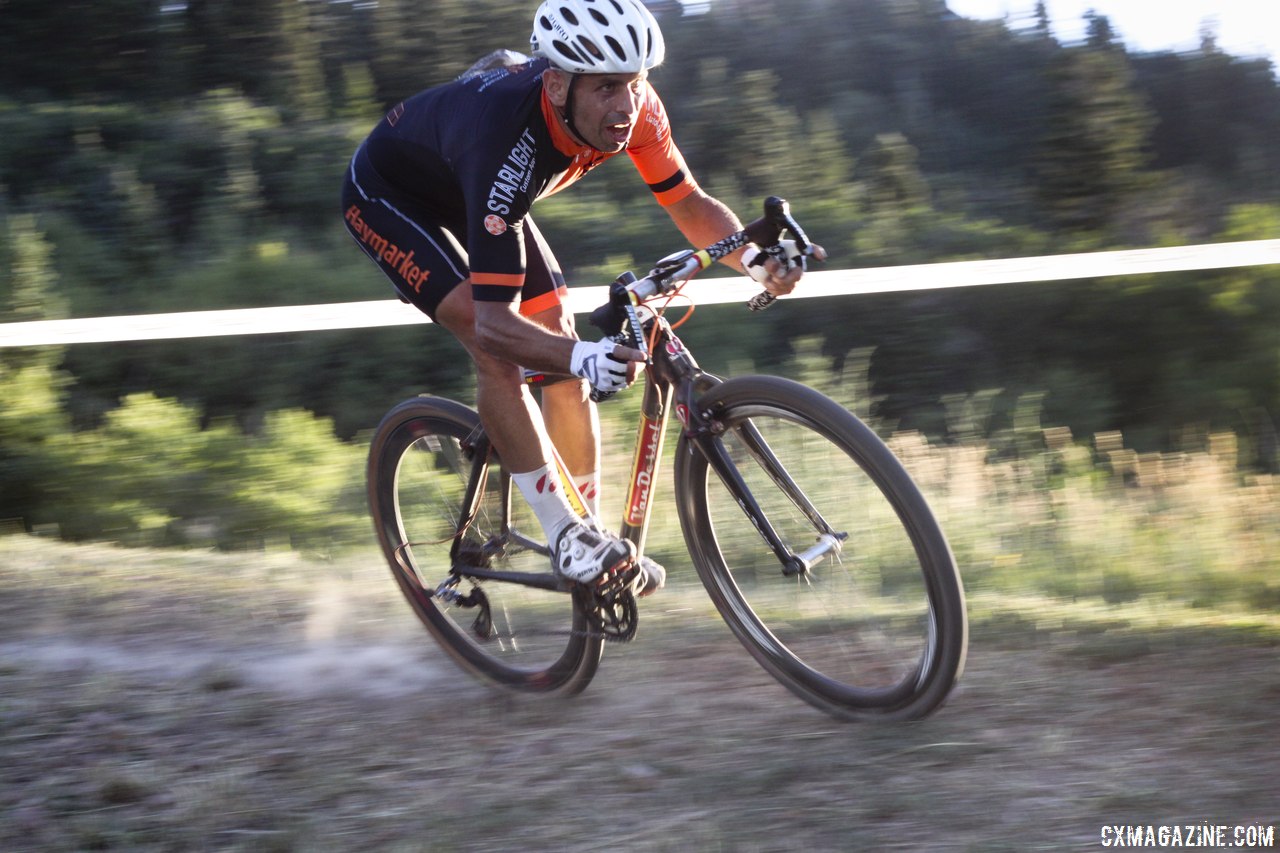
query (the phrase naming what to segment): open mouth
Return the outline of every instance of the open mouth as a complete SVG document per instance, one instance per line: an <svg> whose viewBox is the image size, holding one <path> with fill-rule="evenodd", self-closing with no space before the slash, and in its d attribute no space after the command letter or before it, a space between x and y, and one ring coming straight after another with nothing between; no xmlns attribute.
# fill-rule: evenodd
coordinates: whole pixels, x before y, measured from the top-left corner
<svg viewBox="0 0 1280 853"><path fill-rule="evenodd" d="M632 126L630 122L622 122L620 123L610 124L605 126L606 135L613 141L618 144L623 144L627 142L631 134Z"/></svg>

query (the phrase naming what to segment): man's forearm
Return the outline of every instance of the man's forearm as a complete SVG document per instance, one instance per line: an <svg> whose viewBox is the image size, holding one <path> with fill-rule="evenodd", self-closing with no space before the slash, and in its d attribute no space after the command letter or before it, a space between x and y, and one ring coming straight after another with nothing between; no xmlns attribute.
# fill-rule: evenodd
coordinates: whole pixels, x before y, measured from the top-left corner
<svg viewBox="0 0 1280 853"><path fill-rule="evenodd" d="M699 190L667 208L669 214L679 229L695 248L701 249L718 241L742 228L742 224L738 217L723 203ZM721 260L736 271L741 271L740 250Z"/></svg>

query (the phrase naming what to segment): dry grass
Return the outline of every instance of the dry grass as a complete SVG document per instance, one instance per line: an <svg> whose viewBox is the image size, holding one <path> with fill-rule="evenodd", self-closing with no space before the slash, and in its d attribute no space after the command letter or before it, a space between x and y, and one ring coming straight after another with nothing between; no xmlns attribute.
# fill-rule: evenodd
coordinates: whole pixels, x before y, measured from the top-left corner
<svg viewBox="0 0 1280 853"><path fill-rule="evenodd" d="M640 637L631 646L610 646L593 687L572 701L502 695L459 674L417 626L372 549L330 560L289 553L214 554L73 546L11 534L0 542L0 850L571 851L952 849L957 850L1093 849L1103 824L1280 823L1273 776L1280 752L1273 728L1280 683L1274 655L1280 639L1280 481L1238 474L1232 439L1219 435L1191 453L1141 457L1109 435L1082 446L1060 431L1023 428L1003 443L934 448L912 433L891 440L943 520L966 578L973 632L967 673L948 704L927 722L889 726L836 724L792 697L753 663L713 612L684 556L672 512L655 517L649 549L673 571L667 591L642 605ZM625 438L607 456L609 484L626 480L630 440ZM857 411L858 388L826 388ZM656 500L670 507L670 479L663 476ZM605 508L618 515L620 488Z"/></svg>
<svg viewBox="0 0 1280 853"><path fill-rule="evenodd" d="M878 726L835 723L794 698L756 666L714 613L687 563L672 511L656 516L649 549L672 571L667 591L642 605L640 637L631 646L611 646L592 688L573 700L541 700L498 693L459 674L413 620L373 548L326 560L292 553L221 554L76 546L18 535L0 535L0 851L566 851L1094 850L1104 824L1278 824L1276 709L1280 701L1280 479L1240 473L1233 437L1218 434L1181 454L1143 455L1126 448L1122 436L1073 437L1022 418L1004 436L940 449L907 432L890 441L924 488L950 537L966 580L973 631L967 672L948 704L926 722ZM845 386L812 351L798 358L795 373L865 416L869 395L855 373ZM623 437L607 450L607 484L626 482L632 444L623 425L640 401L633 393L604 410L609 433ZM663 476L655 500L670 508L670 478ZM608 518L619 515L622 490L614 488Z"/></svg>
<svg viewBox="0 0 1280 853"><path fill-rule="evenodd" d="M13 536L0 538L0 764L0 850L23 850L621 850L1090 849L1103 823L1279 823L1273 776L1280 750L1274 736L1274 708L1280 696L1273 627L1137 618L1138 603L1064 606L1058 599L979 594L969 670L949 704L930 720L907 726L837 724L790 697L752 662L712 612L688 567L673 561L670 588L644 605L640 638L632 646L611 646L593 687L577 699L542 701L497 693L456 673L416 626L372 552L325 563L289 554L220 555L73 546Z"/></svg>

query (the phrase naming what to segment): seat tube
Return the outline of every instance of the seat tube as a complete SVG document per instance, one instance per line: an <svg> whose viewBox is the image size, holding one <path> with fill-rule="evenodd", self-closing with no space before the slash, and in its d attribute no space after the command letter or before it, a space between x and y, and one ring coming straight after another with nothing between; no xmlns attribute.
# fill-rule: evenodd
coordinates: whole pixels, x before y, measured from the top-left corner
<svg viewBox="0 0 1280 853"><path fill-rule="evenodd" d="M625 501L620 534L635 544L638 553L643 553L660 464L672 394L672 384L660 379L656 381L648 370L645 375L645 386L637 435L634 458Z"/></svg>
<svg viewBox="0 0 1280 853"><path fill-rule="evenodd" d="M472 443L473 453L468 480L460 510L456 532L450 547L451 561L456 564L458 557L458 551L465 534L475 519L486 485L490 469L490 454L491 446L487 436L477 429L467 439L467 443Z"/></svg>

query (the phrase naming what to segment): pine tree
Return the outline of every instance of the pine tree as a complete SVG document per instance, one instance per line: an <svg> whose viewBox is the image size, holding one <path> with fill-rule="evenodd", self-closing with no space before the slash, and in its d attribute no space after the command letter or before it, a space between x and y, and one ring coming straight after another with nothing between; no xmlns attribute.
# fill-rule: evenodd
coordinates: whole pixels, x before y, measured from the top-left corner
<svg viewBox="0 0 1280 853"><path fill-rule="evenodd" d="M328 97L321 60L321 44L312 26L310 8L312 4L289 0L280 0L281 28L279 36L282 54L280 60L284 66L282 75L285 79L285 98L288 109L299 118L306 120L322 119L326 115Z"/></svg>
<svg viewBox="0 0 1280 853"><path fill-rule="evenodd" d="M1052 92L1048 106L1047 130L1034 160L1035 192L1043 211L1054 225L1074 232L1104 230L1124 203L1149 184L1150 177L1144 170L1149 163L1148 138L1155 122L1152 113L1133 87L1124 50L1110 46L1094 48L1067 48L1060 53L1051 67Z"/></svg>

